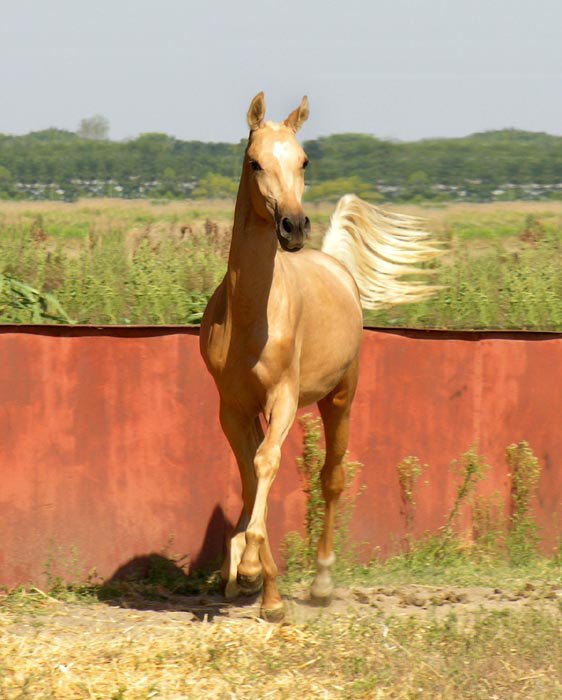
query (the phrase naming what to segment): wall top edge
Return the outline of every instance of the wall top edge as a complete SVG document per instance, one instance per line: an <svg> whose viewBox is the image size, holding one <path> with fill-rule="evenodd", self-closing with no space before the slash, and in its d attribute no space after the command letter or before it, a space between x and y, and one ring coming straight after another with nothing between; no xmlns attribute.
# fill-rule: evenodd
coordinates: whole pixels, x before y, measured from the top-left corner
<svg viewBox="0 0 562 700"><path fill-rule="evenodd" d="M144 335L167 335L175 333L198 334L200 326L187 324L181 325L119 325L75 324L71 325L59 324L0 324L0 334L15 333L58 336L100 335L117 336L122 337L127 336L136 337ZM392 335L403 335L417 338L475 340L496 338L537 340L552 339L562 339L562 332L552 331L489 329L484 330L460 329L453 330L434 328L381 327L364 325L364 330L368 332L374 332Z"/></svg>

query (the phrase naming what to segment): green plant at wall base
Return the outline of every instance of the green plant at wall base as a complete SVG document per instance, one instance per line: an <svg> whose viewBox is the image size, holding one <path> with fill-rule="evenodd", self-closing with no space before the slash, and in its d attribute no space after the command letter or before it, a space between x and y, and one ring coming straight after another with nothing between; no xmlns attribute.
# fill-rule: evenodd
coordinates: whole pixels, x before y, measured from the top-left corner
<svg viewBox="0 0 562 700"><path fill-rule="evenodd" d="M304 490L307 496L307 503L305 519L305 527L306 535L303 543L304 547L301 553L303 559L301 563L306 568L312 567L315 561L316 545L321 534L324 520L325 506L322 494L321 480L320 476L325 457L325 452L320 446L322 435L322 426L320 418L313 418L311 414L306 414L299 421L303 430L303 457L297 460L298 468L306 483Z"/></svg>
<svg viewBox="0 0 562 700"><path fill-rule="evenodd" d="M505 549L507 526L505 511L505 505L500 493L496 491L490 495L475 495L472 507L472 529L475 546L484 553L496 554L503 553Z"/></svg>
<svg viewBox="0 0 562 700"><path fill-rule="evenodd" d="M455 500L446 522L445 530L450 531L454 525L462 506L473 497L476 486L484 477L488 470L488 466L483 457L478 454L475 446L472 446L469 450L462 455L460 461L454 460L451 465L454 472L460 477L460 481L457 487Z"/></svg>
<svg viewBox="0 0 562 700"><path fill-rule="evenodd" d="M507 447L506 453L511 479L511 506L510 529L507 544L510 557L514 562L523 563L536 556L539 539L538 529L531 512L531 502L535 494L540 476L540 463L525 440Z"/></svg>
<svg viewBox="0 0 562 700"><path fill-rule="evenodd" d="M325 507L320 476L325 458L325 452L320 446L322 435L322 426L320 418L313 418L311 414L306 414L300 420L303 431L303 457L298 460L298 467L305 480L304 490L307 495L307 503L305 519L305 538L295 532L289 533L284 539L284 552L289 576L298 577L312 572L316 565L316 551L318 540L323 530ZM346 478L344 491L340 497L336 519L334 546L336 557L336 572L353 565L354 557L349 538L349 526L355 503L356 496L351 496L348 490L362 464L355 462L346 462L345 467Z"/></svg>
<svg viewBox="0 0 562 700"><path fill-rule="evenodd" d="M417 457L413 456L408 456L399 463L397 468L398 476L405 513L406 522L409 527L412 524L416 507L414 496L414 490L417 482L423 471L428 465L422 465Z"/></svg>
<svg viewBox="0 0 562 700"><path fill-rule="evenodd" d="M474 445L461 456L460 460L453 460L451 467L454 473L460 480L457 486L454 502L444 524L436 535L427 533L417 542L408 537L408 549L402 554L398 555L391 560L390 567L403 566L411 572L421 572L433 567L441 568L455 565L466 558L465 546L454 527L463 504L474 500L476 485L484 476L488 468L482 456L478 455ZM398 464L398 474L403 497L410 508L413 501L413 492L416 482L426 465L421 465L416 457L409 457Z"/></svg>
<svg viewBox="0 0 562 700"><path fill-rule="evenodd" d="M47 589L53 597L64 597L65 595L92 588L90 577L84 586L84 574L82 558L76 545L65 546L59 545L52 540L49 545L46 559L44 563L43 576L45 580Z"/></svg>
<svg viewBox="0 0 562 700"><path fill-rule="evenodd" d="M358 472L362 470L364 465L360 462L354 461L346 461L345 466L346 481L344 490L340 496L336 517L334 548L336 556L335 570L336 576L352 571L358 562L357 547L351 540L350 531L350 526L355 508L357 498L366 490L366 485L362 484L356 493L352 493L350 489Z"/></svg>

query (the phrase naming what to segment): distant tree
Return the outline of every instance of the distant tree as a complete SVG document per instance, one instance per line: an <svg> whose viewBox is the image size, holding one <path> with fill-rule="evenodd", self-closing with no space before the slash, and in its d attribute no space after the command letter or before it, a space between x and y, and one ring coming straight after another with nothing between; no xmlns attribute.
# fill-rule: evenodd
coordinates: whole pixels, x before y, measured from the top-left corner
<svg viewBox="0 0 562 700"><path fill-rule="evenodd" d="M305 199L312 202L323 201L336 201L345 194L353 193L370 202L379 202L384 198L378 193L374 189L370 184L363 181L357 176L352 177L336 178L320 182L310 186L305 193Z"/></svg>
<svg viewBox="0 0 562 700"><path fill-rule="evenodd" d="M238 188L238 183L231 178L217 174L210 174L200 180L197 186L192 193L192 197L196 199L203 199L208 198L212 199L221 198L235 198Z"/></svg>
<svg viewBox="0 0 562 700"><path fill-rule="evenodd" d="M77 133L79 137L88 140L95 140L99 141L107 139L109 134L109 122L107 118L100 114L96 114L88 118L83 118L80 122Z"/></svg>
<svg viewBox="0 0 562 700"><path fill-rule="evenodd" d="M307 173L308 189L306 195L309 201L336 200L345 192L353 192L371 201L392 200L458 198L456 192L464 192L468 201L489 201L495 189L507 184L510 195L531 198L562 197L561 177L562 137L508 130L478 134L458 139L440 139L395 143L360 134L344 134L321 138L304 144L311 163ZM0 165L9 172L0 171L0 191L2 198L51 195L62 188L65 198L73 186L76 196L100 196L119 192L124 196L164 196L204 198L235 197L246 141L237 144L182 141L166 134L148 133L126 142L109 140L107 119L97 116L82 120L78 133L51 128L21 136L0 135ZM551 185L535 195L523 187L530 183ZM34 191L21 187L17 183L45 185Z"/></svg>
<svg viewBox="0 0 562 700"><path fill-rule="evenodd" d="M0 190L4 186L10 185L12 183L13 179L12 175L9 170L5 167L0 165Z"/></svg>
<svg viewBox="0 0 562 700"><path fill-rule="evenodd" d="M9 198L10 194L11 186L13 181L13 177L8 169L0 165L0 199L4 199Z"/></svg>
<svg viewBox="0 0 562 700"><path fill-rule="evenodd" d="M409 175L407 179L408 192L409 196L422 196L428 194L429 181L429 177L424 171L418 170Z"/></svg>
<svg viewBox="0 0 562 700"><path fill-rule="evenodd" d="M66 130L50 127L50 128L38 131L31 132L25 137L31 141L53 142L56 141L71 141L75 140L77 135L74 133Z"/></svg>

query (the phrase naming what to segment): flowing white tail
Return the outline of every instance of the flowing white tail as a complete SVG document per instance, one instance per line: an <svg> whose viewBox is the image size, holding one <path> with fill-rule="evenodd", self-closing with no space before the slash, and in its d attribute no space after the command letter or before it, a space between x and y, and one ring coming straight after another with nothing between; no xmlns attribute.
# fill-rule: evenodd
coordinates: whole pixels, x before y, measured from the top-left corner
<svg viewBox="0 0 562 700"><path fill-rule="evenodd" d="M388 304L409 303L426 299L442 287L425 284L420 281L407 281L399 279L405 275L430 273L434 270L422 269L414 265L437 257L444 252L428 233L420 228L420 222L416 217L385 211L353 195L349 194L341 198L331 219L330 227L323 240L322 251L340 261L350 271L358 286L363 308L372 309Z"/></svg>

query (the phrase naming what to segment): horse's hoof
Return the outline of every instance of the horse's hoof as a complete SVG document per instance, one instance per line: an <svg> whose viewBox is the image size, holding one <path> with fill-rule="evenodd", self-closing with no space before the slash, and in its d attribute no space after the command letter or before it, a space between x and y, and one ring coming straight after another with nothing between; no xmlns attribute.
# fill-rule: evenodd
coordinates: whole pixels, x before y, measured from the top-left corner
<svg viewBox="0 0 562 700"><path fill-rule="evenodd" d="M332 601L332 596L322 597L315 597L311 593L310 602L313 607L320 608L326 608L330 606Z"/></svg>
<svg viewBox="0 0 562 700"><path fill-rule="evenodd" d="M240 574L237 575L237 584L240 590L243 595L252 595L260 591L263 586L263 577L261 572L253 576L248 576Z"/></svg>
<svg viewBox="0 0 562 700"><path fill-rule="evenodd" d="M279 605L273 608L268 608L262 607L260 611L261 617L266 621L272 623L279 623L284 619L285 615L285 610L282 601Z"/></svg>
<svg viewBox="0 0 562 700"><path fill-rule="evenodd" d="M240 595L240 588L237 582L233 580L225 581L223 579L222 586L222 592L226 600L230 600L236 598Z"/></svg>
<svg viewBox="0 0 562 700"><path fill-rule="evenodd" d="M331 602L334 589L334 586L331 580L324 577L317 577L312 584L310 593L312 601L319 605L328 606Z"/></svg>

